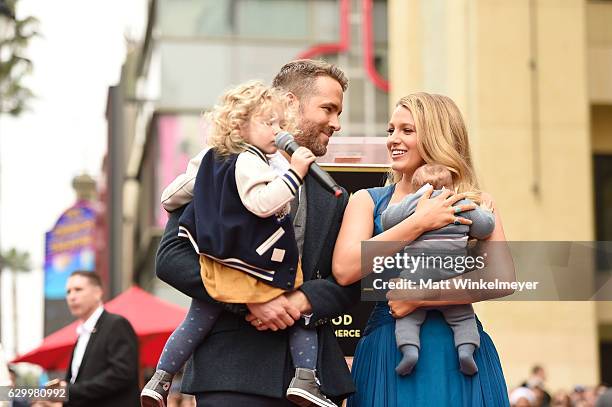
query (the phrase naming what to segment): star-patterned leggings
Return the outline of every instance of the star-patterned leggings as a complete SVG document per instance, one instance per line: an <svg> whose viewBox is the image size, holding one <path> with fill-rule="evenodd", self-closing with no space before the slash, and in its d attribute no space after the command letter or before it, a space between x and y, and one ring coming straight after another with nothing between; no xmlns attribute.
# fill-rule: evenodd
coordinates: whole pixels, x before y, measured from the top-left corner
<svg viewBox="0 0 612 407"><path fill-rule="evenodd" d="M193 298L188 313L183 321L172 334L166 343L157 366L157 370L162 370L173 375L177 373L195 350L204 340L212 328L222 310L221 305L208 303ZM316 329L307 329L296 324L289 328L289 343L292 359L296 368L315 369L317 363L318 343Z"/></svg>
<svg viewBox="0 0 612 407"><path fill-rule="evenodd" d="M290 350L294 366L297 368L302 368L315 370L317 362L318 344L317 329L307 329L297 324L289 328L289 342Z"/></svg>
<svg viewBox="0 0 612 407"><path fill-rule="evenodd" d="M203 341L212 328L222 310L221 306L217 304L212 304L193 298L188 313L183 321L172 334L168 339L164 347L157 366L157 370L163 370L173 375L177 373L195 350Z"/></svg>

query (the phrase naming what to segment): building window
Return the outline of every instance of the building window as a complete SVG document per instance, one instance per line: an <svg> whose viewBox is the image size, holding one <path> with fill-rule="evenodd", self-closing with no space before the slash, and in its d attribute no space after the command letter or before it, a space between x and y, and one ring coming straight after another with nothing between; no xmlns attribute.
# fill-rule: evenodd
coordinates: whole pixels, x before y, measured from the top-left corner
<svg viewBox="0 0 612 407"><path fill-rule="evenodd" d="M337 22L338 22L338 0L173 0L160 0L158 16L162 36L170 37L251 39L284 40L296 40L311 43L336 41L339 35Z"/></svg>

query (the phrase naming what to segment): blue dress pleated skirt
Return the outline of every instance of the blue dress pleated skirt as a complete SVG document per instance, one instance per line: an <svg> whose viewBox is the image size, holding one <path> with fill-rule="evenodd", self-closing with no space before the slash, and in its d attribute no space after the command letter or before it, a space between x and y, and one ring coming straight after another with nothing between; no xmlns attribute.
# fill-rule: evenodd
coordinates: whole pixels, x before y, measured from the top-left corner
<svg viewBox="0 0 612 407"><path fill-rule="evenodd" d="M451 406L469 407L474 406L499 407L509 405L506 385L497 351L489 335L484 332L481 323L477 321L481 339L481 347L475 351L475 360L480 371L474 376L467 376L460 372L457 353L454 343L452 331L439 311L428 311L427 319L421 328L421 349L418 362L412 373L407 376L399 376L394 369L401 359L401 354L396 346L394 318L389 315L386 303L379 303L375 308L362 338L357 347L352 367L352 374L357 390L348 402L348 407Z"/></svg>
<svg viewBox="0 0 612 407"><path fill-rule="evenodd" d="M418 362L411 375L399 376L394 370L402 356L396 345L395 332L395 320L389 313L389 309L386 303L382 302L376 304L356 350L352 368L352 374L357 390L348 400L348 407L412 407L449 406L468 407L477 406L496 407L509 406L507 389L500 361L494 345L489 335L484 332L482 325L477 318L477 324L482 344L474 353L479 372L473 376L467 376L460 372L457 352L454 344L453 333L440 312L434 310L430 310L420 332L421 348ZM380 233L380 214L388 204L393 190L391 186L369 190L374 201L375 233Z"/></svg>

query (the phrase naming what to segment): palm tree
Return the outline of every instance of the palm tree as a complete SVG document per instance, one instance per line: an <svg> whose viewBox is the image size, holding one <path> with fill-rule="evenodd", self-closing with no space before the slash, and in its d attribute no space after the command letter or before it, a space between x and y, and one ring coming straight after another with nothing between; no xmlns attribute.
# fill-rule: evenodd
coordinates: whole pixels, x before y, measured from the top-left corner
<svg viewBox="0 0 612 407"><path fill-rule="evenodd" d="M0 16L4 15L4 22L0 21L0 114L6 113L16 116L23 112L27 105L28 100L33 97L32 91L23 85L23 78L32 71L32 61L24 56L24 51L32 38L38 35L37 28L38 20L33 17L19 19L15 18L15 7L18 0L0 0Z"/></svg>
<svg viewBox="0 0 612 407"><path fill-rule="evenodd" d="M14 354L17 354L18 335L17 300L17 273L22 272L26 272L31 270L30 260L30 256L28 252L21 252L14 248L12 248L0 256L0 268L5 268L12 271L12 282L11 293L13 316L13 340Z"/></svg>

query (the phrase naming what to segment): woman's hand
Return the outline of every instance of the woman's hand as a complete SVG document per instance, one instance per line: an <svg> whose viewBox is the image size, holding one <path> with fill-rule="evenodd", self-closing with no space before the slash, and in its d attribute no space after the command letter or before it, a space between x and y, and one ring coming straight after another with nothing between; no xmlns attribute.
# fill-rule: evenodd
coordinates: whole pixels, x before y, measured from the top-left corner
<svg viewBox="0 0 612 407"><path fill-rule="evenodd" d="M434 188L432 188L423 193L423 195L419 200L413 216L418 223L427 231L434 230L452 224L460 224L469 225L473 222L457 215L461 212L475 209L477 207L474 203L455 206L452 205L465 197L465 194L454 194L454 192L448 189L444 189L437 197L430 198Z"/></svg>
<svg viewBox="0 0 612 407"><path fill-rule="evenodd" d="M494 212L494 203L492 199L489 195L486 199L484 195L480 204L480 208L484 210L488 211L492 213Z"/></svg>
<svg viewBox="0 0 612 407"><path fill-rule="evenodd" d="M388 304L390 308L390 312L393 317L398 319L406 316L413 312L421 306L421 301L413 301L389 300Z"/></svg>

